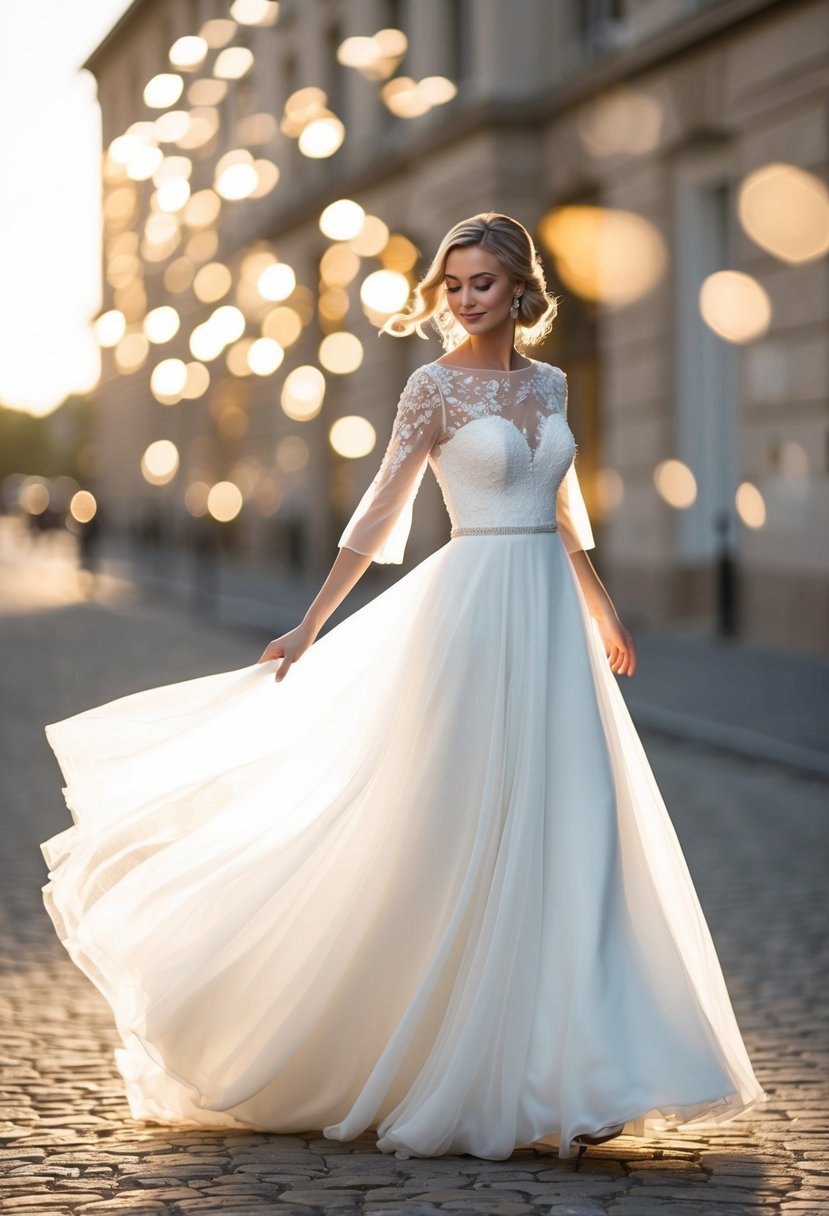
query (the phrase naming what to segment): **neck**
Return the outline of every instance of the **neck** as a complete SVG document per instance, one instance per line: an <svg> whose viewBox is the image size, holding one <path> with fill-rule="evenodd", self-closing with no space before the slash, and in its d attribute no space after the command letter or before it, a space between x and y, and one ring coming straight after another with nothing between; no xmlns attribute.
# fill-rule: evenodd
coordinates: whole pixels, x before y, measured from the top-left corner
<svg viewBox="0 0 829 1216"><path fill-rule="evenodd" d="M470 366L509 371L521 366L522 357L515 351L514 344L515 327L513 322L507 332L495 333L481 336L471 335L456 349L456 353L461 354Z"/></svg>

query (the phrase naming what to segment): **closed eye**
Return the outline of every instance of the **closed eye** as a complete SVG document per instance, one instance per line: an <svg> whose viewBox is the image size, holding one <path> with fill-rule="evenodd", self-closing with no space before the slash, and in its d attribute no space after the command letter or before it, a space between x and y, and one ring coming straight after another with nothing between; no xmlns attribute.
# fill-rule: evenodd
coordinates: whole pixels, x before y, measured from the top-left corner
<svg viewBox="0 0 829 1216"><path fill-rule="evenodd" d="M481 292L486 292L493 284L489 283L485 285L478 285L477 290ZM456 292L461 289L458 287L446 287L447 293L452 293Z"/></svg>

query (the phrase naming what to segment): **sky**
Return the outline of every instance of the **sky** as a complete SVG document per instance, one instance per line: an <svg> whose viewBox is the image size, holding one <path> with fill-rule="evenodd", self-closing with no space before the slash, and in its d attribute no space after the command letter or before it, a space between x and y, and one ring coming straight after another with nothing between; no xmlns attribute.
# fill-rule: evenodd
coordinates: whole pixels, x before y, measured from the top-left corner
<svg viewBox="0 0 829 1216"><path fill-rule="evenodd" d="M39 414L51 413L71 392L89 389L97 377L100 360L89 322L101 306L100 281L100 120L94 77L78 67L129 6L128 0L0 0L0 404Z"/></svg>

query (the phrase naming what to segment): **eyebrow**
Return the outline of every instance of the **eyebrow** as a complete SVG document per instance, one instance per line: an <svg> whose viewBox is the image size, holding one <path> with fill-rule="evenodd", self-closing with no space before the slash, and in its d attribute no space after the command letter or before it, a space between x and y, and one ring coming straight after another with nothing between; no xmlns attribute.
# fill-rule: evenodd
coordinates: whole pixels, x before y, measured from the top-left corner
<svg viewBox="0 0 829 1216"><path fill-rule="evenodd" d="M482 271L470 276L473 279L486 275L486 276L495 277L497 272L490 272ZM456 281L460 281L456 276L446 273L443 277L455 279Z"/></svg>

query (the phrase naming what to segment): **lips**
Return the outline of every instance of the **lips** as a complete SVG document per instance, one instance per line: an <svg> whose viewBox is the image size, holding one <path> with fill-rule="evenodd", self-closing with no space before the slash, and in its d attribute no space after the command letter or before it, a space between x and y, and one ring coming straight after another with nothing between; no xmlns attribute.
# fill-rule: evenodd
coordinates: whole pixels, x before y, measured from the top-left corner
<svg viewBox="0 0 829 1216"><path fill-rule="evenodd" d="M462 319L471 320L479 319L481 317L486 314L482 313L468 314L461 314Z"/></svg>

